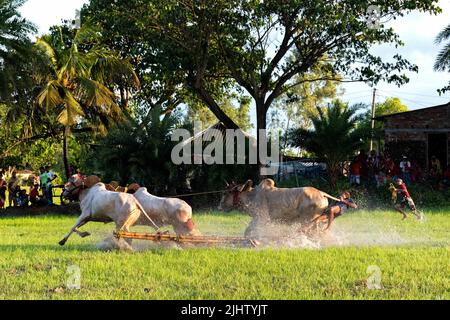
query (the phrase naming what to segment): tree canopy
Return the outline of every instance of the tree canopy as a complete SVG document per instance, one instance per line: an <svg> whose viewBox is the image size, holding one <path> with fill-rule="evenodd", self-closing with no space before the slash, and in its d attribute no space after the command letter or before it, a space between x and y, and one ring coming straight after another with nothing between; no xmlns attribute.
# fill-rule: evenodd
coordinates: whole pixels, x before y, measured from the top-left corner
<svg viewBox="0 0 450 320"><path fill-rule="evenodd" d="M157 79L170 79L176 82L175 87L182 87L195 93L207 106L215 116L229 128L238 128L236 124L220 105L221 89L239 88L246 91L252 98L256 107L257 129L265 129L267 125L267 114L274 101L295 85L316 80L364 81L374 84L382 80L399 85L409 82L403 71L417 71L417 67L395 52L390 60L385 60L371 52L371 47L376 44L390 43L397 47L402 45L402 41L392 28L387 27L385 22L415 10L437 14L441 11L437 6L437 0L414 1L382 0L375 2L381 13L379 24L374 28L369 12L372 4L364 0L315 1L303 0L218 0L214 1L200 0L118 0L113 3L106 0L93 0L84 10L98 23L117 33L114 38L119 47L135 46L136 57L149 62L148 67ZM305 74L325 59L329 74L325 78L311 79L296 76ZM132 30L139 35L135 43L123 42L119 30Z"/></svg>

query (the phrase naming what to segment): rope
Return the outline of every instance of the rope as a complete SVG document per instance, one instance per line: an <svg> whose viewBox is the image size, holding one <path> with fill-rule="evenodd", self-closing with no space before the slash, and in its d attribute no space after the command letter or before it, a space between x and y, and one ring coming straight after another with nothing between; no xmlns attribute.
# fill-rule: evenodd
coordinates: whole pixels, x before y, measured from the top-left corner
<svg viewBox="0 0 450 320"><path fill-rule="evenodd" d="M219 190L221 191L216 191L204 192L196 193L186 194L170 196L166 196L166 198L177 198L193 196L200 195L212 194L216 194L221 193L226 191L228 190Z"/></svg>

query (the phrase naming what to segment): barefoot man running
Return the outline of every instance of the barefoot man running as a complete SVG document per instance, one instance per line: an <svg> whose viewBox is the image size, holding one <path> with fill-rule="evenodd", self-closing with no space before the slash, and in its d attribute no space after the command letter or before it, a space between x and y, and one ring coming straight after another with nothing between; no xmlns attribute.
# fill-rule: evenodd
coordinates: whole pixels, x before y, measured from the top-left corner
<svg viewBox="0 0 450 320"><path fill-rule="evenodd" d="M407 189L405 184L402 179L399 178L395 181L397 186L396 191L398 195L397 199L397 203L395 205L395 209L400 212L403 216L403 220L407 218L407 216L404 210L406 205L408 205L408 206L412 212L419 220L422 218L420 214L418 214L417 210L413 201Z"/></svg>

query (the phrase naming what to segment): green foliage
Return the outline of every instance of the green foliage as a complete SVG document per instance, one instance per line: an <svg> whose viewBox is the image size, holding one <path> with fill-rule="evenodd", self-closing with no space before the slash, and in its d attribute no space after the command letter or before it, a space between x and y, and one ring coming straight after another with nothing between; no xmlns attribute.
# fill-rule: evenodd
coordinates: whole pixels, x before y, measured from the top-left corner
<svg viewBox="0 0 450 320"><path fill-rule="evenodd" d="M371 28L366 18L370 2L350 0L340 1L284 1L216 0L206 5L204 1L148 0L119 1L93 0L83 9L88 20L103 26L109 31L108 39L125 54L129 53L142 64L139 70L152 70L146 74L154 83L162 84L163 92L169 89L171 98L175 93L174 88L182 88L197 95L208 107L215 116L229 128L236 128L236 124L220 106L221 92L238 88L247 91L256 104L257 126L260 130L266 128L267 114L274 101L296 84L297 75L303 76L325 60L327 80L346 80L378 82L382 80L398 84L406 83L408 79L402 70L417 71L417 67L396 53L388 63L370 52L371 46L376 43L390 43L398 47L403 44L394 30L382 24L378 29ZM377 1L385 18L396 18L414 10L439 14L436 0L399 2L392 0ZM272 40L282 34L276 46ZM302 79L307 83L311 79Z"/></svg>
<svg viewBox="0 0 450 320"><path fill-rule="evenodd" d="M111 121L117 120L121 111L117 104L115 94L111 89L120 81L123 86L128 85L129 88L135 88L140 84L131 66L126 60L122 60L106 47L94 38L96 31L84 26L74 34L70 46L63 42L62 31L59 45L58 40L60 35L56 33L38 39L36 43L36 51L42 56L45 67L42 74L40 74L42 88L37 98L39 106L49 112L56 111L58 122L67 127L71 127L80 122L80 118L87 121L100 131L104 131ZM81 50L82 45L90 45L88 50Z"/></svg>
<svg viewBox="0 0 450 320"><path fill-rule="evenodd" d="M380 116L398 113L405 112L409 110L407 106L398 98L394 97L390 97L383 102L375 104L375 117L380 117ZM367 110L363 118L358 121L358 127L370 133L371 131L372 114L371 107L366 105L361 105L361 108L367 109ZM384 125L382 121L375 121L374 125L373 138L376 142L384 139ZM372 135L368 134L365 144L366 149L369 149L369 140Z"/></svg>
<svg viewBox="0 0 450 320"><path fill-rule="evenodd" d="M326 163L330 183L333 188L336 184L340 166L343 161L347 160L349 156L355 153L362 145L367 133L356 126L361 117L357 113L358 107L351 107L337 100L326 109L318 107L318 115L312 115L311 118L313 129L307 129L301 128L292 130L288 132L288 140L291 146L305 149L310 152L314 153L317 157Z"/></svg>
<svg viewBox="0 0 450 320"><path fill-rule="evenodd" d="M444 28L438 35L435 40L435 44L440 44L446 41L447 42L439 53L436 59L434 66L434 71L446 71L450 72L450 24ZM449 85L437 91L441 94L450 91L450 81Z"/></svg>
<svg viewBox="0 0 450 320"><path fill-rule="evenodd" d="M31 76L29 70L29 61L31 56L31 42L29 36L37 31L35 25L20 16L19 9L26 0L2 0L0 3L0 94L0 103L15 104L21 104L22 107L26 105L26 93L29 89L31 81Z"/></svg>
<svg viewBox="0 0 450 320"><path fill-rule="evenodd" d="M160 117L161 110L153 109L148 114L145 120L138 120L130 117L124 122L119 123L109 131L105 137L100 139L81 157L85 159L83 167L87 172L92 172L101 174L103 181L108 182L112 180L117 180L124 185L135 182L160 190L166 190L171 184L175 184L172 178L173 165L170 160L173 145L170 134L179 120L172 114Z"/></svg>
<svg viewBox="0 0 450 320"><path fill-rule="evenodd" d="M244 96L240 97L235 94L224 97L223 101L219 102L224 112L244 131L249 131L253 126L250 120L250 114L249 116L251 99ZM194 98L188 105L187 121L193 122L194 121L200 121L202 125L205 129L218 123L216 116L204 105L204 103ZM237 102L238 106L235 106Z"/></svg>
<svg viewBox="0 0 450 320"><path fill-rule="evenodd" d="M375 116L378 117L380 116L392 114L404 112L408 111L408 107L402 103L400 99L395 97L390 97L392 98L388 98L382 103L380 103L376 104L375 112Z"/></svg>

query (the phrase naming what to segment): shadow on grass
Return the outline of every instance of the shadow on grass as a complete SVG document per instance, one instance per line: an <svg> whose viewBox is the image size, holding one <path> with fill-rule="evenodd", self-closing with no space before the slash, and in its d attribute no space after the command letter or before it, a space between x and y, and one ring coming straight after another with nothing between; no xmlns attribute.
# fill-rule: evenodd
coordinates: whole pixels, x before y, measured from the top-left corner
<svg viewBox="0 0 450 320"><path fill-rule="evenodd" d="M4 252L8 252L20 250L27 251L34 251L37 253L41 251L52 251L69 252L73 251L74 252L102 252L96 248L95 245L83 244L76 244L61 246L56 242L55 245L47 244L19 244L15 245L11 244L6 245L4 244L0 244L0 253Z"/></svg>

